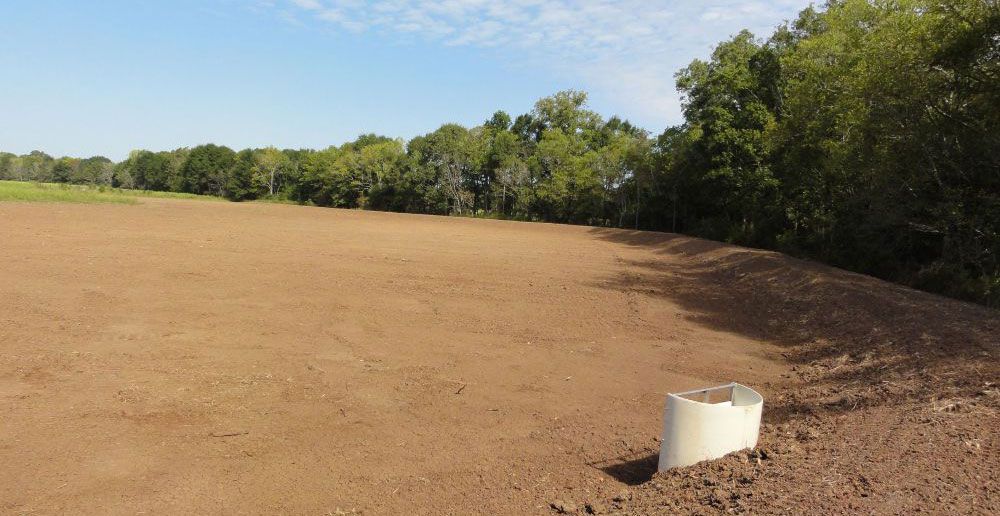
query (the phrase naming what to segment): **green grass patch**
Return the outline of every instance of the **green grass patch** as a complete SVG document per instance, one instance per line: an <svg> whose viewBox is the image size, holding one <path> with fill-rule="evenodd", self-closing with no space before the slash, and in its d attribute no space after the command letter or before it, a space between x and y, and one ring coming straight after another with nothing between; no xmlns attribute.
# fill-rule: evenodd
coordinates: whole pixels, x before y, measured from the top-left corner
<svg viewBox="0 0 1000 516"><path fill-rule="evenodd" d="M176 192L168 192L141 190L134 190L111 188L107 188L106 190L116 195L137 197L183 199L190 199L208 201L227 201L223 197Z"/></svg>
<svg viewBox="0 0 1000 516"><path fill-rule="evenodd" d="M264 197L256 199L249 201L244 201L251 203L274 204L297 205L310 206L314 206L314 204L310 202L302 202L280 197Z"/></svg>
<svg viewBox="0 0 1000 516"><path fill-rule="evenodd" d="M55 202L78 203L103 203L136 204L140 198L165 198L211 200L224 200L218 197L172 192L159 192L139 190L131 190L99 186L77 185L54 183L43 183L12 181L0 181L0 202Z"/></svg>

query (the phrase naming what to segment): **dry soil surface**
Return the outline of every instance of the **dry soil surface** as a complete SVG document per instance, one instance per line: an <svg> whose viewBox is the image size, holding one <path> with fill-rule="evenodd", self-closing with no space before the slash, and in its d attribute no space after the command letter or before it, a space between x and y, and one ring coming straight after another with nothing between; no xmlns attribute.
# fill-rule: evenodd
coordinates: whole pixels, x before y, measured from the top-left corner
<svg viewBox="0 0 1000 516"><path fill-rule="evenodd" d="M783 256L672 235L575 227L269 205L149 199L138 205L0 204L0 512L15 514L267 513L314 514L626 512L638 514L707 512L799 513L874 512L996 513L1000 510L998 422L998 313ZM737 380L760 389L767 400L760 449L654 476L665 393Z"/></svg>

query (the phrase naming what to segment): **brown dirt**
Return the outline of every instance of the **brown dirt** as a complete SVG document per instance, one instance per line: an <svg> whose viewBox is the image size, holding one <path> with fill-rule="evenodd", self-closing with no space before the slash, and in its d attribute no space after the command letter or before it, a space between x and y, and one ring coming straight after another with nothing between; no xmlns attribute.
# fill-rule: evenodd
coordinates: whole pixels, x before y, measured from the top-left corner
<svg viewBox="0 0 1000 516"><path fill-rule="evenodd" d="M664 234L282 206L150 199L137 206L0 204L0 513L435 513L670 512L834 513L1000 513L998 313L779 255ZM760 449L654 477L664 394L734 380L759 388L767 399Z"/></svg>

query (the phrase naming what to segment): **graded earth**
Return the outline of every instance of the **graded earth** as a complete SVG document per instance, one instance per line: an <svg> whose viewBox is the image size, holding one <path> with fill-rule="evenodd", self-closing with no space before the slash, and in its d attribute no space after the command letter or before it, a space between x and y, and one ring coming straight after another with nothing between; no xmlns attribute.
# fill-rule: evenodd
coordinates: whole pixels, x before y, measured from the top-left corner
<svg viewBox="0 0 1000 516"><path fill-rule="evenodd" d="M257 204L148 199L137 205L0 204L0 512L10 514L342 514L449 514L749 512L999 513L998 312L780 255L673 235L580 227ZM732 381L752 386L766 397L760 449L655 476L665 394Z"/></svg>

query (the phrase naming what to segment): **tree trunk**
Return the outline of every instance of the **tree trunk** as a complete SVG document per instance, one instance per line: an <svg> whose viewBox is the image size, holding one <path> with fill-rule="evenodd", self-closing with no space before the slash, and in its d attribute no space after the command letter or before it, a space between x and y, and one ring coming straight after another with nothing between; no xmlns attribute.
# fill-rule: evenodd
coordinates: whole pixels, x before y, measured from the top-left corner
<svg viewBox="0 0 1000 516"><path fill-rule="evenodd" d="M506 216L506 184L503 184L502 189L501 210L500 210L503 215Z"/></svg>
<svg viewBox="0 0 1000 516"><path fill-rule="evenodd" d="M672 227L671 232L676 233L677 229L676 227L677 213L677 204L678 200L676 183L674 184L672 190Z"/></svg>
<svg viewBox="0 0 1000 516"><path fill-rule="evenodd" d="M636 210L635 217L635 229L638 230L639 226L639 220L640 198L640 187L637 173L634 178L636 183L636 195L635 212Z"/></svg>

